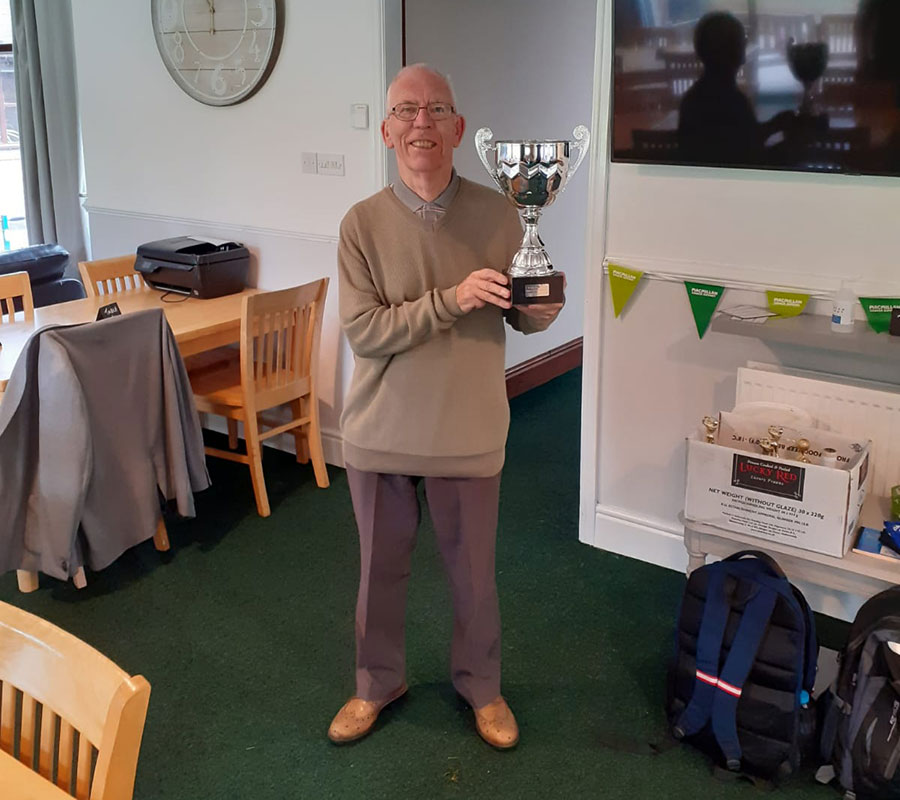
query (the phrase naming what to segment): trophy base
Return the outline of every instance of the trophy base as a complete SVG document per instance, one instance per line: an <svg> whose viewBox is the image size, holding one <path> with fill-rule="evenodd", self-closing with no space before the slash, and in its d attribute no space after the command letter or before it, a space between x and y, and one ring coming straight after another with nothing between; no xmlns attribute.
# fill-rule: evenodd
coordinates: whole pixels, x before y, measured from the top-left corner
<svg viewBox="0 0 900 800"><path fill-rule="evenodd" d="M533 276L511 276L511 301L513 305L522 305L556 303L564 303L564 274L554 271L545 275Z"/></svg>

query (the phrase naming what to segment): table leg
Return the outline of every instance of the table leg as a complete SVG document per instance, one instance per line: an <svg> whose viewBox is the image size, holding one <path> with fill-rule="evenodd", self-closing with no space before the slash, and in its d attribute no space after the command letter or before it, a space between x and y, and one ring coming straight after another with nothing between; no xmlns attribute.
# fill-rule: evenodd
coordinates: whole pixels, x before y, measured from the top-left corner
<svg viewBox="0 0 900 800"><path fill-rule="evenodd" d="M707 553L702 549L702 545L699 536L688 528L685 528L684 539L689 558L687 572L688 577L696 569L705 565Z"/></svg>

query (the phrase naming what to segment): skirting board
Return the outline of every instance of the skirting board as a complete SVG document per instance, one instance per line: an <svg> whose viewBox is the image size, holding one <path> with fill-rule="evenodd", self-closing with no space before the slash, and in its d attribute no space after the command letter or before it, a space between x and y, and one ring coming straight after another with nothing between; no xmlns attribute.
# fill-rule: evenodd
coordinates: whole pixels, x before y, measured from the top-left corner
<svg viewBox="0 0 900 800"><path fill-rule="evenodd" d="M543 384L581 365L583 358L583 341L580 337L508 369L506 373L507 397L512 398Z"/></svg>
<svg viewBox="0 0 900 800"><path fill-rule="evenodd" d="M588 544L607 551L637 559L680 572L685 574L688 561L682 535L672 530L667 530L650 520L634 516L622 510L598 505L594 521L594 531L583 532L581 539ZM586 538L585 534L592 535L592 539Z"/></svg>
<svg viewBox="0 0 900 800"><path fill-rule="evenodd" d="M688 560L681 533L648 519L643 519L620 509L597 505L593 531L582 531L580 538L582 542L607 551L654 564L685 574ZM829 590L801 581L795 581L796 585L803 593L813 610L846 621L852 621L863 599L854 595Z"/></svg>

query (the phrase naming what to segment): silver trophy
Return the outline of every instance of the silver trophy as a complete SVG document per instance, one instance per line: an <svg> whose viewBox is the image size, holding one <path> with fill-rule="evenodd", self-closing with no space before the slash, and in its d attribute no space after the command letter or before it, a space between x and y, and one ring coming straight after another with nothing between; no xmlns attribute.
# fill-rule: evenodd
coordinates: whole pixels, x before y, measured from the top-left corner
<svg viewBox="0 0 900 800"><path fill-rule="evenodd" d="M489 128L480 128L475 135L476 150L485 168L508 199L518 208L525 223L524 239L507 271L511 282L512 304L558 303L564 300L564 275L555 270L536 229L543 209L551 204L574 174L586 154L591 137L586 126L577 126L573 133L575 140L509 140L492 143L493 133ZM578 151L574 160L569 160L572 147Z"/></svg>

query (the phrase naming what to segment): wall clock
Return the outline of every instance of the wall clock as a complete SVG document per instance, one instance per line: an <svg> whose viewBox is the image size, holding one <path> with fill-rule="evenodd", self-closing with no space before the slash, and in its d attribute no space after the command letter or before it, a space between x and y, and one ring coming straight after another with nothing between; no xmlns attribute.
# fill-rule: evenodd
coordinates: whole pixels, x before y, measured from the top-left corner
<svg viewBox="0 0 900 800"><path fill-rule="evenodd" d="M163 61L173 79L188 95L205 104L217 106L233 105L247 99L261 87L273 69L280 47L284 25L284 0L150 0L152 23L157 46Z"/></svg>

